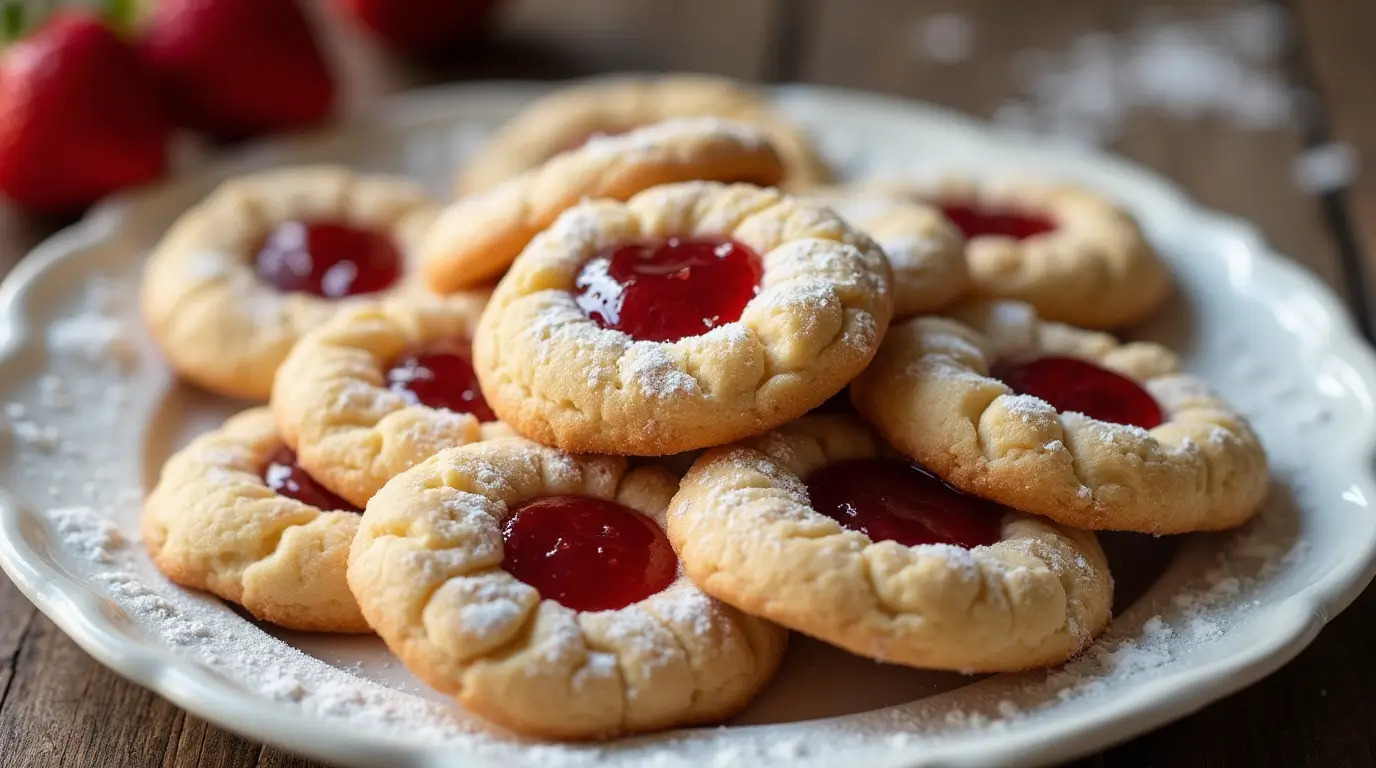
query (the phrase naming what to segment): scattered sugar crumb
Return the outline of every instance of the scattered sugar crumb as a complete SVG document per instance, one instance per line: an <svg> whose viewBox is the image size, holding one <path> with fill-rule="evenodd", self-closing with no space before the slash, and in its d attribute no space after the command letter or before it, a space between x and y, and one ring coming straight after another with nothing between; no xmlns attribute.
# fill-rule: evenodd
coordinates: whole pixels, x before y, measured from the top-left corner
<svg viewBox="0 0 1376 768"><path fill-rule="evenodd" d="M1337 191L1350 185L1356 178L1360 170L1360 155L1356 148L1344 142L1330 142L1306 150L1295 159L1292 169L1292 176L1298 188L1309 194L1321 195Z"/></svg>
<svg viewBox="0 0 1376 768"><path fill-rule="evenodd" d="M44 453L52 453L60 447L60 434L54 426L40 424L34 421L23 417L15 418L10 412L23 413L22 406L18 409L7 408L7 416L10 416L9 427L10 433L21 443Z"/></svg>
<svg viewBox="0 0 1376 768"><path fill-rule="evenodd" d="M95 364L113 363L123 370L127 370L137 363L138 351L125 324L118 318L96 313L85 313L53 322L47 329L48 348L60 354L75 356Z"/></svg>
<svg viewBox="0 0 1376 768"><path fill-rule="evenodd" d="M44 514L52 523L65 546L86 559L102 563L111 561L111 551L125 547L128 542L113 521L90 507L84 506L51 508Z"/></svg>
<svg viewBox="0 0 1376 768"><path fill-rule="evenodd" d="M972 53L974 36L972 26L965 16L955 13L940 13L922 21L914 28L910 46L911 54L920 59L948 65L961 63L969 59Z"/></svg>
<svg viewBox="0 0 1376 768"><path fill-rule="evenodd" d="M1005 102L993 114L993 122L1011 131L1055 136L1080 143L1108 144L1120 137L1133 111L1148 109L1182 120L1217 118L1248 131L1279 128L1290 120L1297 94L1275 67L1287 44L1287 19L1283 12L1265 6L1223 10L1203 18L1181 19L1168 12L1146 13L1123 35L1091 31L1057 52L1029 48L1014 55L1009 60L1009 75L1022 97Z"/></svg>

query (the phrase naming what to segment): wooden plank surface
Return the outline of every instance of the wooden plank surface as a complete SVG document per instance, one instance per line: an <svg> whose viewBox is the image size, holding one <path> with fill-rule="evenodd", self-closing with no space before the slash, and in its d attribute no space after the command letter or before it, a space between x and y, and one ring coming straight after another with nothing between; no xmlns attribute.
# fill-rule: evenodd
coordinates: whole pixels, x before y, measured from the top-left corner
<svg viewBox="0 0 1376 768"><path fill-rule="evenodd" d="M1297 23L1296 28L1310 84L1315 88L1316 132L1320 140L1341 142L1354 147L1365 162L1351 185L1330 195L1334 225L1341 230L1352 259L1362 265L1368 306L1376 299L1376 47L1371 39L1376 30L1376 4L1366 0L1291 0L1289 7ZM1376 329L1376 325L1369 319L1368 330Z"/></svg>
<svg viewBox="0 0 1376 768"><path fill-rule="evenodd" d="M1089 32L1124 33L1154 1L1076 0L1013 3L1002 0L728 0L683 2L525 0L511 3L496 40L442 70L447 76L508 77L564 77L611 70L702 70L759 80L792 79L869 89L929 99L988 118L1006 104L1027 49L1062 50ZM222 731L119 678L86 656L0 576L0 766L307 766L318 765ZM1376 725L1376 664L1376 595L1369 594L1337 619L1297 661L1259 685L1171 726L1084 761L1082 765L1372 766ZM1362 258L1376 258L1376 187L1369 173L1337 201L1356 232L1338 231L1323 203L1301 193L1290 181L1290 165L1305 145L1330 136L1298 120L1264 131L1243 131L1220 121L1198 122L1143 113L1130 120L1113 148L1170 176L1203 203L1256 221L1271 241L1342 290L1351 278L1339 246L1356 241ZM1303 23L1305 66L1318 84L1336 136L1376 153L1376 48L1365 39L1376 27L1375 10L1367 0L1295 0L1295 14ZM329 37L351 77L350 101L356 111L387 92L434 75L383 59L374 45L336 24ZM971 34L969 56L934 62L920 43L923 26L941 14L966 24ZM49 228L0 212L0 254L12 259ZM1177 0L1174 6L1205 15L1235 2Z"/></svg>

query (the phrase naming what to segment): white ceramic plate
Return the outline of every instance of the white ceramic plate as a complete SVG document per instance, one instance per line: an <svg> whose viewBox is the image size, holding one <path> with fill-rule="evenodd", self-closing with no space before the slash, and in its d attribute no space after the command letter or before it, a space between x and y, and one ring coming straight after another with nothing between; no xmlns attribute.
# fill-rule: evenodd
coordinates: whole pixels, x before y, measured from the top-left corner
<svg viewBox="0 0 1376 768"><path fill-rule="evenodd" d="M877 665L796 636L780 676L748 711L728 724L590 746L538 745L488 733L410 676L374 638L335 638L274 631L255 624L216 600L174 587L153 570L138 541L138 504L167 454L238 407L178 385L138 325L134 298L141 259L170 221L222 178L254 166L326 160L411 174L443 193L453 170L486 132L542 87L506 84L460 86L410 95L387 104L371 122L321 136L266 144L206 172L106 204L29 255L0 287L0 395L12 436L0 459L0 563L29 598L99 661L200 716L252 738L337 763L421 766L636 764L679 765L856 764L890 766L1032 764L1068 759L1163 724L1257 680L1297 654L1371 579L1376 558L1376 517L1371 513L1376 366L1334 297L1311 276L1270 251L1250 226L1197 208L1169 185L1139 168L1095 153L1020 143L941 110L879 97L796 86L774 91L779 107L810 128L847 176L927 176L950 171L1039 173L1089 183L1128 204L1170 261L1180 287L1174 304L1141 335L1176 346L1188 364L1252 416L1273 457L1275 484L1262 516L1239 532L1163 539L1126 535L1105 536L1118 582L1118 615L1107 637L1061 671L978 679Z"/></svg>

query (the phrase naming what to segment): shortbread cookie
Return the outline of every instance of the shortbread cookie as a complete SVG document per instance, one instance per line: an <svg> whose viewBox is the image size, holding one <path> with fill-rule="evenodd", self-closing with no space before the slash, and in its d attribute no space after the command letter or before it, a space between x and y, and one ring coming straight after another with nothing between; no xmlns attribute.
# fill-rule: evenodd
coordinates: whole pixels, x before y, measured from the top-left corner
<svg viewBox="0 0 1376 768"><path fill-rule="evenodd" d="M850 416L808 416L761 437L707 451L686 475L668 513L668 532L689 576L706 592L750 614L761 616L861 655L910 666L976 672L1012 671L1058 664L1082 650L1109 622L1113 585L1103 553L1093 533L1069 529L958 492L894 454L865 424Z"/></svg>
<svg viewBox="0 0 1376 768"><path fill-rule="evenodd" d="M156 566L173 581L192 588L205 590L238 604L258 619L297 630L344 632L369 631L345 581L348 552L359 525L360 511L322 488L299 466L279 435L267 408L254 408L229 419L219 430L200 436L166 462L158 483L145 502L142 520L144 542Z"/></svg>
<svg viewBox="0 0 1376 768"><path fill-rule="evenodd" d="M803 133L772 114L767 103L740 83L724 78L706 75L675 74L650 77L603 77L580 82L536 100L500 129L464 171L458 185L460 194L472 194L488 190L502 182L538 166L555 155L579 146L594 136L620 134L647 125L677 118L714 117L756 124L766 131L785 161L785 183L796 188L825 183L831 175Z"/></svg>
<svg viewBox="0 0 1376 768"><path fill-rule="evenodd" d="M965 254L965 241L959 230L937 209L900 194L890 194L880 190L859 186L830 188L808 192L807 199L830 206L848 221L876 240L886 253L894 274L895 318L934 313L949 306L968 292L971 282Z"/></svg>
<svg viewBox="0 0 1376 768"><path fill-rule="evenodd" d="M1021 182L983 183L951 181L933 190L908 189L908 194L919 195L936 204L967 238L966 253L975 296L1031 303L1045 319L1088 328L1109 330L1130 326L1145 319L1165 302L1172 286L1169 271L1129 213L1091 190L1067 185L1041 185Z"/></svg>
<svg viewBox="0 0 1376 768"><path fill-rule="evenodd" d="M303 337L279 369L270 404L285 441L297 452L301 464L329 490L361 507L387 480L443 449L511 432L496 422L477 385L470 360L470 339L483 305L481 297L465 296L425 302L385 302L350 308L337 314L331 321Z"/></svg>
<svg viewBox="0 0 1376 768"><path fill-rule="evenodd" d="M456 201L444 210L424 240L422 250L426 279L432 288L443 293L466 288L498 278L536 234L546 228L565 210L588 198L627 199L641 191L662 184L692 180L753 183L768 187L779 182L784 168L766 133L754 126L708 118L694 118L655 124L622 135L596 138L488 191Z"/></svg>
<svg viewBox="0 0 1376 768"><path fill-rule="evenodd" d="M529 245L496 290L474 340L474 360L483 392L497 415L525 436L572 451L637 455L663 455L714 445L763 432L807 412L837 392L869 362L892 317L891 271L879 247L826 208L753 186L695 182L653 188L625 203L592 200L570 210Z"/></svg>
<svg viewBox="0 0 1376 768"><path fill-rule="evenodd" d="M459 699L465 707L516 732L554 738L585 739L722 720L743 707L776 671L787 639L783 629L710 599L683 576L663 530L665 510L678 485L672 473L649 465L628 471L625 459L572 455L514 437L446 450L390 481L369 503L350 556L349 583L369 623L413 672L434 687Z"/></svg>
<svg viewBox="0 0 1376 768"><path fill-rule="evenodd" d="M142 281L142 312L152 334L179 375L215 393L252 400L266 401L277 367L300 336L365 295L369 298L424 292L417 265L420 239L439 210L417 186L399 178L358 175L342 167L314 166L255 173L226 182L173 225L151 257Z"/></svg>
<svg viewBox="0 0 1376 768"><path fill-rule="evenodd" d="M1038 320L1030 306L1013 302L990 302L969 306L951 318L924 317L892 328L873 363L849 388L856 408L899 450L959 489L1079 528L1137 531L1158 534L1231 528L1250 518L1264 499L1268 483L1267 459L1259 441L1245 419L1195 377L1179 372L1177 357L1160 345L1141 342L1120 344L1110 336Z"/></svg>

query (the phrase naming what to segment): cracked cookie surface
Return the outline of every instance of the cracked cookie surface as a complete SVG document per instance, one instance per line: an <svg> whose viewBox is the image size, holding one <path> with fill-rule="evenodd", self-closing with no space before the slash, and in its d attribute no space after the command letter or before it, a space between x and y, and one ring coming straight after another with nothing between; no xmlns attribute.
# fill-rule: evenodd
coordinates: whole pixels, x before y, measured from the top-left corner
<svg viewBox="0 0 1376 768"><path fill-rule="evenodd" d="M503 526L516 506L544 497L572 494L615 502L663 527L665 510L678 485L672 474L656 466L627 469L625 458L572 455L515 437L445 450L392 480L369 502L350 556L349 583L369 623L413 672L472 711L516 732L550 738L587 739L721 720L742 708L776 671L787 633L773 624L746 615L703 594L680 571L666 588L616 610L576 611L544 595L504 569Z"/></svg>
<svg viewBox="0 0 1376 768"><path fill-rule="evenodd" d="M694 74L673 74L649 77L603 77L590 79L558 90L535 101L501 127L459 177L459 194L475 194L489 189L540 164L593 136L622 133L643 126L677 118L712 117L735 120L759 126L778 150L784 162L783 183L794 189L827 182L830 173L805 134L774 114L766 102L742 84L726 78Z"/></svg>
<svg viewBox="0 0 1376 768"><path fill-rule="evenodd" d="M999 518L995 543L968 548L943 543L906 546L893 540L877 541L817 511L809 497L808 476L833 463L884 456L892 452L868 426L849 416L808 416L763 436L706 451L684 478L668 512L668 531L688 575L708 593L743 610L873 659L919 667L973 671L1011 671L1058 664L1083 649L1108 624L1113 587L1103 552L1092 532L1073 530L1009 510Z"/></svg>
<svg viewBox="0 0 1376 768"><path fill-rule="evenodd" d="M842 389L870 361L892 315L892 273L880 248L828 209L754 186L698 182L652 188L626 202L590 201L573 208L532 241L494 292L474 340L475 365L485 396L499 417L525 436L566 450L633 455L664 455L714 445L760 433L805 413ZM596 323L577 302L575 284L584 265L596 254L636 240L699 236L726 237L758 253L762 269L758 290L737 319L674 341L646 341Z"/></svg>
<svg viewBox="0 0 1376 768"><path fill-rule="evenodd" d="M1195 377L1180 371L1177 356L1160 345L1143 342L1121 344L1109 335L1039 320L1031 306L1014 302L985 302L968 305L946 317L923 317L892 327L872 365L849 388L854 405L893 446L951 484L967 492L1080 528L1165 534L1236 527L1252 516L1265 498L1268 484L1267 455L1246 419ZM1018 393L990 373L1002 360L1056 356L1087 361L1137 383L1159 406L1161 422L1149 429L1101 420L1073 411L1062 412L1040 398Z"/></svg>
<svg viewBox="0 0 1376 768"><path fill-rule="evenodd" d="M154 251L146 267L141 288L141 311L152 335L179 375L217 394L257 401L267 400L276 369L300 336L350 305L391 295L425 295L419 267L419 244L439 208L413 183L395 177L359 175L339 166L310 166L255 173L229 180L177 220ZM399 273L391 285L371 295L330 298L297 291L283 291L264 281L255 270L255 260L276 227L290 222L329 221L376 231L390 238L400 256Z"/></svg>
<svg viewBox="0 0 1376 768"><path fill-rule="evenodd" d="M434 290L448 292L488 282L500 276L537 233L548 227L564 211L587 199L625 200L639 192L658 185L694 180L753 183L768 187L778 182L784 169L767 135L754 126L708 118L693 118L658 123L620 135L595 138L488 191L457 200L444 209L426 237L421 250L427 282Z"/></svg>
<svg viewBox="0 0 1376 768"><path fill-rule="evenodd" d="M440 450L511 432L502 423L481 420L475 413L430 406L409 393L389 376L394 362L416 351L451 349L463 355L486 298L479 293L411 302L395 301L356 306L343 311L301 339L279 369L270 404L284 440L296 451L299 462L325 487L360 507L390 478Z"/></svg>
<svg viewBox="0 0 1376 768"><path fill-rule="evenodd" d="M943 209L966 235L966 255L974 297L1015 300L1032 304L1045 319L1091 329L1112 330L1140 323L1163 305L1171 292L1171 274L1130 214L1112 201L1088 189L1065 184L1043 184L1017 180L978 182L958 179L930 188L882 183L876 187L917 200L923 200Z"/></svg>
<svg viewBox="0 0 1376 768"><path fill-rule="evenodd" d="M971 280L965 256L965 241L959 230L937 209L900 194L888 193L881 188L870 189L862 185L851 187L835 187L807 192L805 198L831 207L844 218L873 238L884 250L894 273L895 319L940 311L962 297L970 290Z"/></svg>
<svg viewBox="0 0 1376 768"><path fill-rule="evenodd" d="M141 515L144 542L156 566L174 582L209 592L240 605L259 619L296 630L364 633L370 631L346 583L347 557L361 517L357 510L323 509L276 492L264 477L265 468L284 445L267 408L254 408L232 417L221 428L201 436L168 459Z"/></svg>

